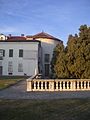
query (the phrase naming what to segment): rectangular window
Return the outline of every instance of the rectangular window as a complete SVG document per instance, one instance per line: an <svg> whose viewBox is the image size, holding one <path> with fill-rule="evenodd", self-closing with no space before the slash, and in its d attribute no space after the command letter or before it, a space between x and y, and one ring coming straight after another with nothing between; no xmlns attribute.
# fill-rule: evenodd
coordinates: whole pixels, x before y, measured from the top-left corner
<svg viewBox="0 0 90 120"><path fill-rule="evenodd" d="M49 77L50 65L49 64L45 64L45 76L48 77Z"/></svg>
<svg viewBox="0 0 90 120"><path fill-rule="evenodd" d="M5 50L1 49L0 50L0 56L4 57L5 55Z"/></svg>
<svg viewBox="0 0 90 120"><path fill-rule="evenodd" d="M9 61L8 64L8 74L11 75L12 75L13 71L13 65L12 61Z"/></svg>
<svg viewBox="0 0 90 120"><path fill-rule="evenodd" d="M5 57L5 50L3 50L3 57Z"/></svg>
<svg viewBox="0 0 90 120"><path fill-rule="evenodd" d="M3 58L5 55L5 50L1 49L0 50L0 60L3 60Z"/></svg>
<svg viewBox="0 0 90 120"><path fill-rule="evenodd" d="M9 57L13 57L13 49L9 49Z"/></svg>
<svg viewBox="0 0 90 120"><path fill-rule="evenodd" d="M23 57L23 49L20 49L19 52L19 57Z"/></svg>
<svg viewBox="0 0 90 120"><path fill-rule="evenodd" d="M45 54L45 62L48 63L50 62L50 54Z"/></svg>
<svg viewBox="0 0 90 120"><path fill-rule="evenodd" d="M18 72L23 72L23 65L24 64L20 63L18 65Z"/></svg>

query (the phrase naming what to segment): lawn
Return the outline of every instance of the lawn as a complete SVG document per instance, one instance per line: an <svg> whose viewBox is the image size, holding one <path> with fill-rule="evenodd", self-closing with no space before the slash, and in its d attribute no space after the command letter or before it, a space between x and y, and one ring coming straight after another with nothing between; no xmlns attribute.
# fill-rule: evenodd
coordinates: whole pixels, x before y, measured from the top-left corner
<svg viewBox="0 0 90 120"><path fill-rule="evenodd" d="M0 100L0 120L90 120L90 99L61 99L59 100Z"/></svg>
<svg viewBox="0 0 90 120"><path fill-rule="evenodd" d="M7 77L9 76L3 76L5 77L0 77L0 89L6 88L7 87L18 82L19 81L25 79L27 77L21 77L15 76L11 76Z"/></svg>

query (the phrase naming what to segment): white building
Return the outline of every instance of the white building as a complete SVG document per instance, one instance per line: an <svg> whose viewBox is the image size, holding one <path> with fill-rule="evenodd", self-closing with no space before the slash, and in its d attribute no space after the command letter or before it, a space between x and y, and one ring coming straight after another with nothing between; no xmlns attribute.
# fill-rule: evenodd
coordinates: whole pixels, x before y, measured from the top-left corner
<svg viewBox="0 0 90 120"><path fill-rule="evenodd" d="M42 32L40 33L32 36L20 37L10 37L10 38L6 40L0 41L0 75L24 75L31 76L35 74L42 73L43 75L44 76L49 77L50 73L50 63L52 58L53 50L58 43L63 43L60 40L46 33Z"/></svg>
<svg viewBox="0 0 90 120"><path fill-rule="evenodd" d="M59 39L52 36L44 32L40 32L42 33L39 33L35 35L31 36L27 36L27 40L32 40L32 37L35 41L35 39L40 41L41 42L42 54L42 58L41 56L42 60L42 73L44 77L49 77L50 75L51 70L50 69L50 65L53 53L53 51L56 45L58 44L62 44L63 42Z"/></svg>

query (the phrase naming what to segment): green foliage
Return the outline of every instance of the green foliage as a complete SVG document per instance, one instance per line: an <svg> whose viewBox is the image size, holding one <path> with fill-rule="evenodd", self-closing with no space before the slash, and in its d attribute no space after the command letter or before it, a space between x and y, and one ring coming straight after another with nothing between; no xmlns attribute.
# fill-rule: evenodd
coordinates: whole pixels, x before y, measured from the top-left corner
<svg viewBox="0 0 90 120"><path fill-rule="evenodd" d="M83 25L81 26L80 27L78 36L76 33L74 36L70 35L69 36L66 48L62 47L57 49L57 45L56 47L56 51L54 51L54 55L53 56L58 52L57 57L53 57L52 60L52 61L56 61L54 62L53 63L54 74L56 74L56 77L61 78L90 78L90 27L87 27L87 25ZM63 46L62 44L61 46ZM52 67L52 64L51 65Z"/></svg>
<svg viewBox="0 0 90 120"><path fill-rule="evenodd" d="M51 67L54 79L55 77L60 78L64 78L68 77L68 71L66 66L67 66L66 62L67 64L66 58L64 45L62 44L58 44L55 48L53 54L52 62L51 63Z"/></svg>

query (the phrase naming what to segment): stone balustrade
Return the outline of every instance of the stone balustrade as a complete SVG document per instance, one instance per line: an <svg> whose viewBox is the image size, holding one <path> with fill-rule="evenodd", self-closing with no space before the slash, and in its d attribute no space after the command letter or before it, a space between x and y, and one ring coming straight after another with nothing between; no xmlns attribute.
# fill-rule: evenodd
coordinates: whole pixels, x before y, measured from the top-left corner
<svg viewBox="0 0 90 120"><path fill-rule="evenodd" d="M83 91L90 90L90 79L54 79L56 80L52 79L27 79L27 91Z"/></svg>

